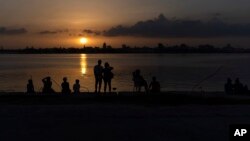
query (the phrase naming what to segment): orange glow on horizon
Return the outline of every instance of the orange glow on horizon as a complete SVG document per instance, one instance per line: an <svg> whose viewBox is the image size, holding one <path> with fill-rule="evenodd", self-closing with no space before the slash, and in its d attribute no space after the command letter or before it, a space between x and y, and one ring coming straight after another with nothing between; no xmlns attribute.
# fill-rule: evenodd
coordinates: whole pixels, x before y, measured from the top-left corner
<svg viewBox="0 0 250 141"><path fill-rule="evenodd" d="M81 44L85 44L88 43L88 39L86 37L82 37L81 39L80 37L80 42Z"/></svg>

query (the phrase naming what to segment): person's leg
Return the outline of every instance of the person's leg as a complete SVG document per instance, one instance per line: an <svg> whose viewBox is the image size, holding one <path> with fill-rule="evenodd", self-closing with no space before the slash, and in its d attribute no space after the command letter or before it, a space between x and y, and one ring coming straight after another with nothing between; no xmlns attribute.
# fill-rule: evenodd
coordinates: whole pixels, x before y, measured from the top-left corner
<svg viewBox="0 0 250 141"><path fill-rule="evenodd" d="M111 80L108 81L109 89L110 94L111 92L111 87L112 89L111 84Z"/></svg>
<svg viewBox="0 0 250 141"><path fill-rule="evenodd" d="M145 89L146 94L148 91L148 84L146 82L144 85Z"/></svg>
<svg viewBox="0 0 250 141"><path fill-rule="evenodd" d="M139 87L140 86L136 85L136 92L139 92Z"/></svg>
<svg viewBox="0 0 250 141"><path fill-rule="evenodd" d="M98 82L98 78L96 76L95 78L95 92L97 92Z"/></svg>
<svg viewBox="0 0 250 141"><path fill-rule="evenodd" d="M99 79L99 88L98 92L100 93L101 91L102 83L102 79Z"/></svg>
<svg viewBox="0 0 250 141"><path fill-rule="evenodd" d="M107 85L107 81L105 79L104 81L104 93L106 93Z"/></svg>
<svg viewBox="0 0 250 141"><path fill-rule="evenodd" d="M138 84L137 82L134 83L135 87L134 85L135 89L135 92L138 92L139 91L138 87L139 89Z"/></svg>
<svg viewBox="0 0 250 141"><path fill-rule="evenodd" d="M138 92L141 92L141 86L138 86Z"/></svg>

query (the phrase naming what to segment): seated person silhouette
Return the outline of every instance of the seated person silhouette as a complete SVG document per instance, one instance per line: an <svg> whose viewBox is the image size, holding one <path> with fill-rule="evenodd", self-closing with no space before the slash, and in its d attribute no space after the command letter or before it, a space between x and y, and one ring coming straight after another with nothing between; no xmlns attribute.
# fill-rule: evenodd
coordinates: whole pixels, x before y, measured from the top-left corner
<svg viewBox="0 0 250 141"><path fill-rule="evenodd" d="M141 92L141 87L144 87L146 92L148 91L148 86L147 82L143 77L141 74L141 72L139 69L137 70L134 72L133 71L133 75L134 87L136 92Z"/></svg>
<svg viewBox="0 0 250 141"><path fill-rule="evenodd" d="M235 81L234 88L234 93L237 94L243 94L244 92L244 87L242 83L240 81L238 77Z"/></svg>
<svg viewBox="0 0 250 141"><path fill-rule="evenodd" d="M244 89L243 92L244 90L244 94L249 94L249 90L247 85L245 85L243 89Z"/></svg>
<svg viewBox="0 0 250 141"><path fill-rule="evenodd" d="M232 83L232 81L229 77L227 80L227 82L224 87L225 93L228 94L233 94L233 87L234 87Z"/></svg>
<svg viewBox="0 0 250 141"><path fill-rule="evenodd" d="M74 86L73 84L73 90L75 95L81 94L80 93L80 81L77 79L75 82Z"/></svg>
<svg viewBox="0 0 250 141"><path fill-rule="evenodd" d="M28 80L27 89L27 94L35 94L35 92L33 82L33 80L31 79Z"/></svg>
<svg viewBox="0 0 250 141"><path fill-rule="evenodd" d="M42 80L44 87L43 85L43 89L42 93L45 94L51 94L56 92L52 89L52 84L51 77L45 77L47 78L43 78Z"/></svg>
<svg viewBox="0 0 250 141"><path fill-rule="evenodd" d="M69 95L71 92L69 83L67 82L67 78L65 77L64 76L63 81L61 85L62 89L62 94L65 95Z"/></svg>
<svg viewBox="0 0 250 141"><path fill-rule="evenodd" d="M155 93L159 93L161 91L161 87L160 84L156 79L156 77L154 77L153 76L152 81L149 86L150 92Z"/></svg>

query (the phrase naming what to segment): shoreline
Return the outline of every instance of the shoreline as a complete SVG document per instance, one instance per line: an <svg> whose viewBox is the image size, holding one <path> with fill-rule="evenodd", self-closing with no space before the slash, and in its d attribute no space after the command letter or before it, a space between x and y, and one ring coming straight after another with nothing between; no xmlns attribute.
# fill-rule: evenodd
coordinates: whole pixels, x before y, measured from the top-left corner
<svg viewBox="0 0 250 141"><path fill-rule="evenodd" d="M146 93L121 92L117 93L109 93L105 94L103 93L99 94L93 93L82 93L79 95L62 95L58 93L52 95L50 94L43 94L29 95L25 93L21 92L5 92L7 93L0 92L0 105L60 105L81 105L93 103L116 104L132 104L157 106L182 105L188 105L192 104L197 105L250 105L250 95L227 95L223 92L202 92L204 93L198 92L181 92L173 91L171 92L164 92L155 94L151 93L146 94Z"/></svg>

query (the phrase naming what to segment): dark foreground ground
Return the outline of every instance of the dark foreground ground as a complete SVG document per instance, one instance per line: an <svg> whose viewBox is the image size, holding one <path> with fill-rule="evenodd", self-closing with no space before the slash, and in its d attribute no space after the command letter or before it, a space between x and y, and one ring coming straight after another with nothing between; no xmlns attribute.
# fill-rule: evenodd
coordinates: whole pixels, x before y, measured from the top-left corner
<svg viewBox="0 0 250 141"><path fill-rule="evenodd" d="M2 94L0 97L0 141L97 141L177 141L229 141L229 124L235 124L250 123L250 97L246 96L227 96L222 93L209 93L203 94L197 93L171 92L155 95L146 95L126 93L121 93L118 96L114 94L102 97L94 94L84 94L80 96L62 96L58 95L50 96L29 96L18 93Z"/></svg>

